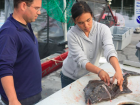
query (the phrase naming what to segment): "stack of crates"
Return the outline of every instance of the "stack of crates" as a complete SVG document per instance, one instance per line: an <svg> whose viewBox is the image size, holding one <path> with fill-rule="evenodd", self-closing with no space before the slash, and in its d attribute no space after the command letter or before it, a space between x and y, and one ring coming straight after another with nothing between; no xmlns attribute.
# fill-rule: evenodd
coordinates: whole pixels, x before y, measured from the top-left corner
<svg viewBox="0 0 140 105"><path fill-rule="evenodd" d="M136 55L139 59L140 62L140 41L136 46L137 52L136 50Z"/></svg>
<svg viewBox="0 0 140 105"><path fill-rule="evenodd" d="M115 47L116 50L121 50L126 47L126 46L130 44L133 32L133 28L125 27L115 26L114 26L110 27L110 28L113 38L113 43Z"/></svg>

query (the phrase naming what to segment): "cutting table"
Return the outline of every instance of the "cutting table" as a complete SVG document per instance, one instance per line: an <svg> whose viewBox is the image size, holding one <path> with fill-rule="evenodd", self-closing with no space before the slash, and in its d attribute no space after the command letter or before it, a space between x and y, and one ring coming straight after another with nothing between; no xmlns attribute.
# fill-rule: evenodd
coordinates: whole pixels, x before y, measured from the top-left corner
<svg viewBox="0 0 140 105"><path fill-rule="evenodd" d="M82 77L69 85L55 93L48 97L36 104L37 105L86 105L85 103L84 92L83 90L86 85L88 84L89 80L100 80L100 79L97 75L97 74L92 73L88 73L88 74ZM140 76L130 76L132 77L128 77L128 86L131 91L132 89L132 93L128 94L122 95L112 100L100 102L101 103L93 104L96 105L118 105L123 103L124 104L128 103L130 104L134 103L138 105L140 105ZM108 63L106 63L102 65L99 67L105 70L105 71L109 73L110 77L114 75L115 71L113 67ZM140 68L132 67L133 66L128 66L120 64L120 67L123 69L140 73Z"/></svg>

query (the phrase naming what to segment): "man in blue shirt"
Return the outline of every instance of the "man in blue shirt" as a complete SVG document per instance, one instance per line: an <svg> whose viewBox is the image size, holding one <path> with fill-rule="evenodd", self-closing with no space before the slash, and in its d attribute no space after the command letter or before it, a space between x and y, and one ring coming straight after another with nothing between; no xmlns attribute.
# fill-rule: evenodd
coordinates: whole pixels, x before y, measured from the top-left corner
<svg viewBox="0 0 140 105"><path fill-rule="evenodd" d="M30 22L34 22L37 18L40 13L41 4L41 0L14 0L14 11L6 21L0 30L0 80L1 78L0 85L0 92L2 99L2 100L5 104L14 105L31 105L38 102L41 98L41 75L42 77L41 69L41 65L38 50L38 43L36 38L31 28Z"/></svg>

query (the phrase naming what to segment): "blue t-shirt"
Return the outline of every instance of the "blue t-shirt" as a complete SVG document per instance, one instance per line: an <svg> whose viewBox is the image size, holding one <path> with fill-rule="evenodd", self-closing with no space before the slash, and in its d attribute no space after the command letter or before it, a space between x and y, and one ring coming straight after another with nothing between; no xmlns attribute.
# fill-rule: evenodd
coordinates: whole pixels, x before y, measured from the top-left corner
<svg viewBox="0 0 140 105"><path fill-rule="evenodd" d="M14 19L11 14L4 24L0 29L0 78L4 77L5 76L12 75L14 80L14 84L18 99L21 100L32 96L37 94L41 92L42 88L41 87L41 80L42 76L41 65L40 59L38 51L38 42L31 28L31 26L32 25L28 24L29 30L21 26L19 22ZM2 95L4 99L8 101L7 97L4 91L0 80L0 94Z"/></svg>

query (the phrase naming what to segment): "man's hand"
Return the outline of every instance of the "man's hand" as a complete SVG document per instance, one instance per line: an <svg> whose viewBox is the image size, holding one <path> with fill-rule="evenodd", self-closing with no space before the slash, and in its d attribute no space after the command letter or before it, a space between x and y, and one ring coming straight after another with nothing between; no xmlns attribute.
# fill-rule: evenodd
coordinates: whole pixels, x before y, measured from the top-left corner
<svg viewBox="0 0 140 105"><path fill-rule="evenodd" d="M9 101L9 105L21 105L21 103L17 100L13 100L15 101Z"/></svg>

